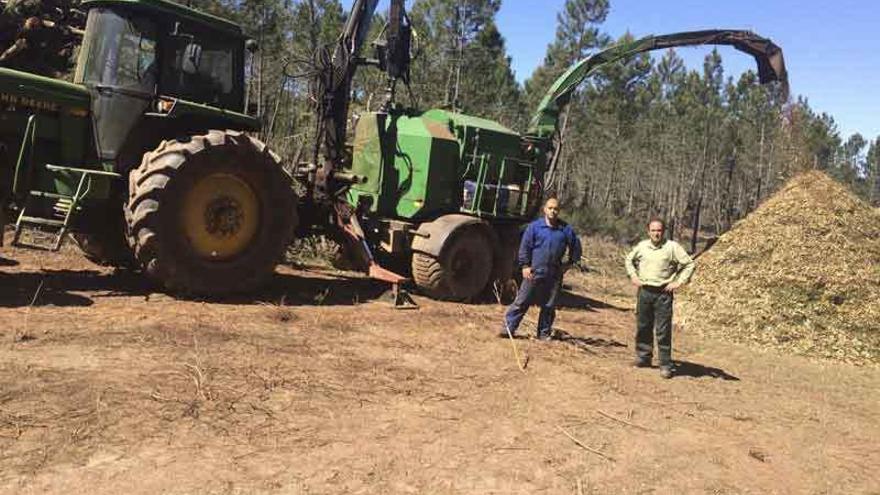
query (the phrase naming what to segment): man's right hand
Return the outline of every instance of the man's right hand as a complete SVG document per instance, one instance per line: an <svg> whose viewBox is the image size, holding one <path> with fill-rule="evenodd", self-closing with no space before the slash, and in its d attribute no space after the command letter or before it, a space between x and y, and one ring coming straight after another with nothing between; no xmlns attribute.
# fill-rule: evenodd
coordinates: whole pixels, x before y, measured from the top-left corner
<svg viewBox="0 0 880 495"><path fill-rule="evenodd" d="M631 277L631 283L637 288L642 286L642 284L638 277L634 277Z"/></svg>
<svg viewBox="0 0 880 495"><path fill-rule="evenodd" d="M528 280L532 280L533 278L532 269L529 267L523 267L522 272L523 279Z"/></svg>

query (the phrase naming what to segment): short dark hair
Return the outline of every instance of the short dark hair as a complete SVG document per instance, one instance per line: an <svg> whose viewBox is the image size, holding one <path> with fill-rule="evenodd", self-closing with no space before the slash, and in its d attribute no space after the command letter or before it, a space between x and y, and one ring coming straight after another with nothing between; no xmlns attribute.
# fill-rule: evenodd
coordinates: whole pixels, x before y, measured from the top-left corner
<svg viewBox="0 0 880 495"><path fill-rule="evenodd" d="M649 220L647 224L649 228L652 223L660 223L664 231L666 230L666 225L665 221L661 218L657 216L652 216Z"/></svg>

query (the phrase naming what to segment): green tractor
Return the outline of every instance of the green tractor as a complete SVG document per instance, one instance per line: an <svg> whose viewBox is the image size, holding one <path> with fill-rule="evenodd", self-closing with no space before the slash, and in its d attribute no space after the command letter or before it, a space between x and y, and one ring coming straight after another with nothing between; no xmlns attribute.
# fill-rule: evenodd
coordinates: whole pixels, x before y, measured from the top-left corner
<svg viewBox="0 0 880 495"><path fill-rule="evenodd" d="M249 41L239 25L165 0L84 0L89 15L73 84L0 68L0 225L15 220L14 245L57 251L68 234L94 262L139 269L170 292L199 295L217 295L254 289L269 277L296 230L325 232L340 240L362 270L397 287L411 278L420 291L439 299L470 300L513 273L520 228L537 214L543 196L543 178L557 152L557 117L578 85L601 65L650 50L684 45L726 44L756 56L761 82L787 80L781 50L768 40L745 31L705 31L645 38L606 49L576 64L550 88L526 133L520 134L496 122L443 109L423 111L404 107L395 102L396 87L409 82L411 29L401 0L392 0L384 40L376 44L373 58L360 56L378 0L356 0L337 44L314 55L318 132L313 163L298 165L293 176L304 184L305 195L298 199L276 155L246 133L259 130L260 121L246 114L244 65ZM347 131L352 80L358 67L374 65L387 73L388 93L381 110L360 116L350 142Z"/></svg>
<svg viewBox="0 0 880 495"><path fill-rule="evenodd" d="M218 294L255 288L269 276L292 237L297 222L296 199L277 156L246 132L259 130L259 121L245 114L244 64L248 40L238 25L164 0L86 0L87 22L73 84L0 68L0 196L4 218L16 222L12 245L57 251L68 232L91 260L106 264L137 267L170 291L195 294Z"/></svg>

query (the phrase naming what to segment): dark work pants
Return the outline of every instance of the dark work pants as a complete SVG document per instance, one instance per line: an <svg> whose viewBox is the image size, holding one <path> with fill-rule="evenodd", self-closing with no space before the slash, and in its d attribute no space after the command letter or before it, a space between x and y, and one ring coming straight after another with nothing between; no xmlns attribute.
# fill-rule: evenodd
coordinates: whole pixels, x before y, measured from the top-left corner
<svg viewBox="0 0 880 495"><path fill-rule="evenodd" d="M538 304L541 308L538 319L538 336L548 335L551 333L556 311L555 309L556 301L561 284L561 276L556 276L530 280L524 279L519 289L516 299L508 308L505 317L507 328L513 334L518 328L529 307Z"/></svg>
<svg viewBox="0 0 880 495"><path fill-rule="evenodd" d="M661 288L644 286L639 289L637 307L637 319L636 344L638 358L643 361L648 362L652 359L654 335L656 330L658 354L660 366L671 366L673 293L664 292Z"/></svg>

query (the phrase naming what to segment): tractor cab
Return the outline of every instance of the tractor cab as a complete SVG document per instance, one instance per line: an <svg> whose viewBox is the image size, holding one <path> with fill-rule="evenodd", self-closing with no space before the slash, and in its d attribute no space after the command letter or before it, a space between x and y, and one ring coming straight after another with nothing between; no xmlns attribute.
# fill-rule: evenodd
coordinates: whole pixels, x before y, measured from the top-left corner
<svg viewBox="0 0 880 495"><path fill-rule="evenodd" d="M178 100L198 104L200 113L217 115L217 111L239 113L244 111L244 53L246 38L238 24L165 0L87 0L82 3L89 11L74 81L90 90L97 156L103 162L117 161L133 143L129 138L152 133L135 131L139 125L145 125L144 116L167 116ZM169 122L149 127L171 129ZM235 127L221 122L213 125Z"/></svg>
<svg viewBox="0 0 880 495"><path fill-rule="evenodd" d="M246 38L237 24L166 0L88 0L82 3L89 11L84 38L74 81L99 90L144 97L167 96L234 111L242 111L244 103L244 50Z"/></svg>

